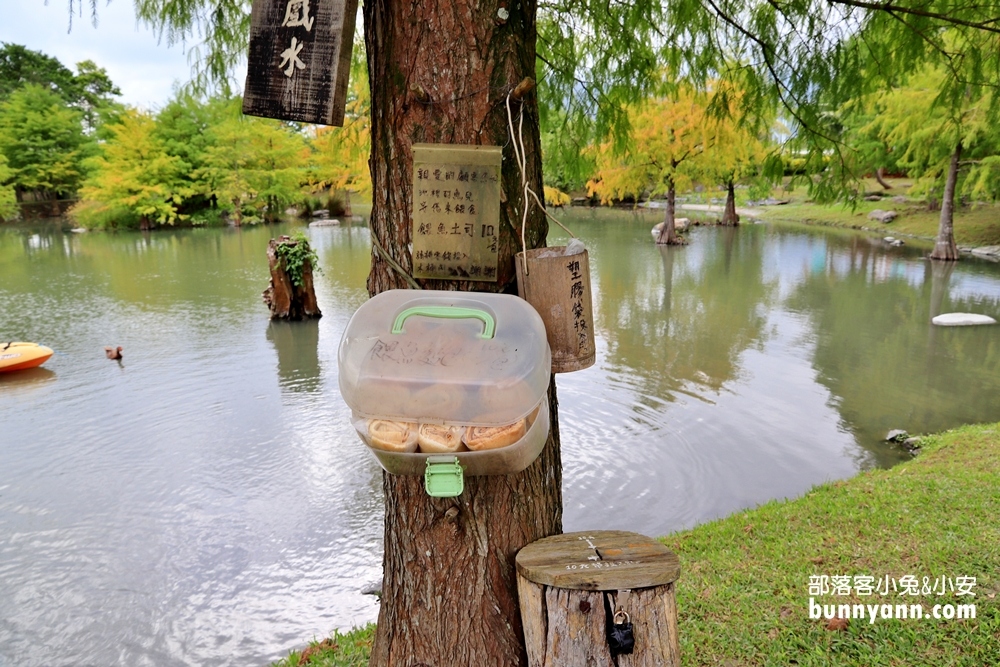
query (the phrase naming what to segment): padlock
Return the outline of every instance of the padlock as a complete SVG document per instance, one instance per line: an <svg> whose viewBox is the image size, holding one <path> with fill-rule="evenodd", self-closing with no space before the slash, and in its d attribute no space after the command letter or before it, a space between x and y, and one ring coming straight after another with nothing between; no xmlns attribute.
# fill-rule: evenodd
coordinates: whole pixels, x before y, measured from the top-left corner
<svg viewBox="0 0 1000 667"><path fill-rule="evenodd" d="M632 654L634 647L634 643L633 626L629 614L619 606L615 612L613 618L613 622L609 625L608 632L608 643L612 656Z"/></svg>

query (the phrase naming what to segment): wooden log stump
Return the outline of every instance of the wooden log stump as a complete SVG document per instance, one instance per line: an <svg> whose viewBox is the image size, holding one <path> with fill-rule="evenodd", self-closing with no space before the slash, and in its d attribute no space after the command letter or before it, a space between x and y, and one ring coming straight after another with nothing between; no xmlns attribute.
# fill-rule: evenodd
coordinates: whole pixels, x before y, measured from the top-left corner
<svg viewBox="0 0 1000 667"><path fill-rule="evenodd" d="M517 554L518 589L529 667L680 667L674 583L680 572L678 557L655 540L635 533L620 531L594 531L556 535L530 544ZM608 643L607 634L611 619L618 610L627 612L633 625L635 645L631 654L614 655Z"/></svg>
<svg viewBox="0 0 1000 667"><path fill-rule="evenodd" d="M271 278L269 287L261 294L271 313L271 319L298 320L322 317L314 291L312 254L307 241L303 238L293 239L287 236L282 236L277 239L271 239L268 244L267 255ZM286 260L288 249L298 254L298 261L290 263Z"/></svg>

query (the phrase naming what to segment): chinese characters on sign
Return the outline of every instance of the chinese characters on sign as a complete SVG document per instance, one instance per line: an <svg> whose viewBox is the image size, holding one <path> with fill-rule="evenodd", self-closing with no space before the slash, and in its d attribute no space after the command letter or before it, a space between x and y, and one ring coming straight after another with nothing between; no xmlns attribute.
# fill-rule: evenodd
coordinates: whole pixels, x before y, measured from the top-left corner
<svg viewBox="0 0 1000 667"><path fill-rule="evenodd" d="M254 0L251 19L250 47L243 110L246 114L288 120L335 125L343 124L355 22L358 0Z"/></svg>
<svg viewBox="0 0 1000 667"><path fill-rule="evenodd" d="M588 350L589 344L588 329L589 325L585 313L583 301L584 295L584 288L579 259L575 259L571 256L565 265L570 275L570 291L569 295L574 323L574 332L577 338L580 350Z"/></svg>
<svg viewBox="0 0 1000 667"><path fill-rule="evenodd" d="M413 149L413 227L412 231L414 278L485 281L493 282L497 280L500 199L501 148L493 146L468 146L441 144L414 144Z"/></svg>
<svg viewBox="0 0 1000 667"><path fill-rule="evenodd" d="M307 32L311 31L314 19L309 16L309 0L288 0L282 27L304 27ZM306 65L298 56L305 45L298 42L297 37L293 36L289 47L280 54L282 60L278 67L283 70L286 77L292 77L296 68L305 69ZM283 69L286 63L288 63L287 69Z"/></svg>
<svg viewBox="0 0 1000 667"><path fill-rule="evenodd" d="M305 27L307 31L311 31L314 19L309 16L309 0L288 0L286 6L285 17L282 23L282 27L294 27L301 26Z"/></svg>
<svg viewBox="0 0 1000 667"><path fill-rule="evenodd" d="M296 37L292 37L290 47L281 53L281 63L278 68L284 68L286 63L288 63L287 69L284 69L284 73L287 77L291 77L294 73L296 66L300 69L305 69L305 64L299 59L298 55L304 45L297 43Z"/></svg>

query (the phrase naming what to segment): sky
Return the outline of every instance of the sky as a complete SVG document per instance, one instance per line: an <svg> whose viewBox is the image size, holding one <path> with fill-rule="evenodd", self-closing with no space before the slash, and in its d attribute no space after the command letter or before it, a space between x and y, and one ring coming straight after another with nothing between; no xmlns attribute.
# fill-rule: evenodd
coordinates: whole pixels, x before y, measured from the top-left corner
<svg viewBox="0 0 1000 667"><path fill-rule="evenodd" d="M98 24L96 28L91 24L88 1L83 16L73 16L72 29L69 33L69 0L17 0L0 0L4 12L0 21L0 42L19 44L57 58L73 72L77 62L89 59L107 70L112 80L122 91L121 102L147 109L161 108L171 97L175 83L184 83L190 78L191 68L183 45L167 46L166 40L159 40L156 33L137 23L131 0L98 0ZM237 80L242 81L246 73L237 73Z"/></svg>

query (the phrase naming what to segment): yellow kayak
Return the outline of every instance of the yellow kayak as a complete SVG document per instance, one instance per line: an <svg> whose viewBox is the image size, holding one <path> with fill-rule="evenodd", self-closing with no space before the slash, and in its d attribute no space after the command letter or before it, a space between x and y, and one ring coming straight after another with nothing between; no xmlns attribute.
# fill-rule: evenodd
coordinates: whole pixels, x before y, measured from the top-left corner
<svg viewBox="0 0 1000 667"><path fill-rule="evenodd" d="M0 373L37 367L41 365L55 353L52 349L35 343L16 342L0 343Z"/></svg>

